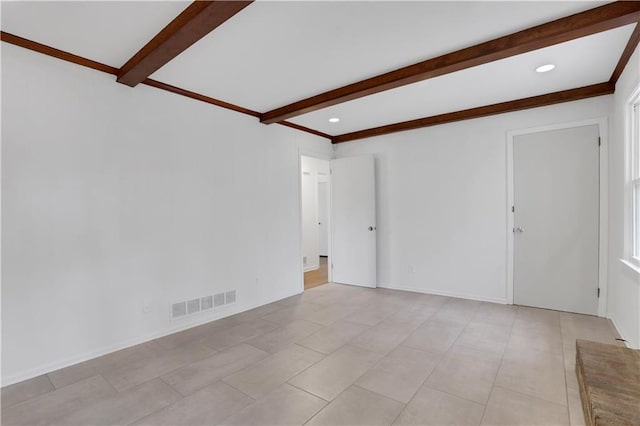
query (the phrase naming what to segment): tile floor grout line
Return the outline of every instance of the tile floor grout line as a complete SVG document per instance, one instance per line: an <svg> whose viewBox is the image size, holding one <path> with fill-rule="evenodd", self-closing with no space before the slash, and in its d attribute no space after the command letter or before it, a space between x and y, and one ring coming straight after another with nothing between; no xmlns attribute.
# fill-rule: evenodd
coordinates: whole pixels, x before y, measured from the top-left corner
<svg viewBox="0 0 640 426"><path fill-rule="evenodd" d="M167 385L181 396L181 400L186 398L191 395L185 395L172 385L168 382L161 376L160 376L157 378Z"/></svg>
<svg viewBox="0 0 640 426"><path fill-rule="evenodd" d="M273 389L265 394L258 398L256 398L248 394L231 383L226 381L225 378L232 376L235 372L224 378L219 379L206 387L208 387L213 385L214 384L218 383L222 383L227 385L238 391L252 400L252 403L264 397L273 391ZM280 385L275 388L282 386ZM199 390L206 389L204 388L203 388ZM238 371L239 372L243 370ZM195 393L199 391L194 392Z"/></svg>
<svg viewBox="0 0 640 426"><path fill-rule="evenodd" d="M489 402L491 400L491 396L496 385L497 378L501 368L504 361L505 353L506 355L508 345L515 326L515 322L517 318L520 308L517 306L515 315L511 325L509 335L506 342L500 361L498 368L494 377L493 383L489 392L489 395L485 404L480 422L481 425L484 420Z"/></svg>
<svg viewBox="0 0 640 426"><path fill-rule="evenodd" d="M294 384L293 384L288 381L279 386L286 384L306 393L310 395L320 399L328 403L327 404L327 405L333 401L334 400L328 400L320 396L315 394L312 392L299 387ZM298 375L294 376L295 377Z"/></svg>
<svg viewBox="0 0 640 426"><path fill-rule="evenodd" d="M565 339L564 334L562 331L562 317L560 320L560 334L562 353L562 365L564 377L564 386L566 406L566 412L569 425L571 425L571 415L569 398L568 391L568 384L566 367L565 352L564 347Z"/></svg>
<svg viewBox="0 0 640 426"><path fill-rule="evenodd" d="M418 388L411 397L397 416L393 420L390 424L393 425L415 398L415 397L425 385L425 384L429 378L438 367L444 358L448 350L443 353L434 367L424 380L422 382ZM408 347L412 349L416 349L411 347L405 345L405 347Z"/></svg>

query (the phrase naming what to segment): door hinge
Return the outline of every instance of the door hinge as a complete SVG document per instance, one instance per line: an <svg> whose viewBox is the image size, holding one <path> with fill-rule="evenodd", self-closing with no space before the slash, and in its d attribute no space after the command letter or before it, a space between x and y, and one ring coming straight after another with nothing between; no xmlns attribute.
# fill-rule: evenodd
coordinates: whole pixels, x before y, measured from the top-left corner
<svg viewBox="0 0 640 426"><path fill-rule="evenodd" d="M598 137L598 146L601 146L601 137Z"/></svg>
<svg viewBox="0 0 640 426"><path fill-rule="evenodd" d="M514 212L515 212L515 206L512 206L512 207L511 211Z"/></svg>
<svg viewBox="0 0 640 426"><path fill-rule="evenodd" d="M330 168L330 174L332 174L332 168Z"/></svg>
<svg viewBox="0 0 640 426"><path fill-rule="evenodd" d="M597 291L597 297L600 298L600 288L598 288Z"/></svg>

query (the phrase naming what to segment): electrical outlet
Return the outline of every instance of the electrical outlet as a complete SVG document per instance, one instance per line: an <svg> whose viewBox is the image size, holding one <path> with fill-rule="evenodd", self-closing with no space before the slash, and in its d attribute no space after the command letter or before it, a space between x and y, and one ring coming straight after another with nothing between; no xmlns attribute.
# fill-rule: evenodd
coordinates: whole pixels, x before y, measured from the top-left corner
<svg viewBox="0 0 640 426"><path fill-rule="evenodd" d="M151 310L151 301L146 299L144 300L143 301L142 308L142 312L145 314L150 312Z"/></svg>

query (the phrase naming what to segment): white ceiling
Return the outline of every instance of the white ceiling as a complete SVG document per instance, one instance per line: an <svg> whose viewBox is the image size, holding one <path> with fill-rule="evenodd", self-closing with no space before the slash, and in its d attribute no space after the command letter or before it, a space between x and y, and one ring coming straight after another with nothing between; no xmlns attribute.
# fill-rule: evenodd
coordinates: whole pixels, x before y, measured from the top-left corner
<svg viewBox="0 0 640 426"><path fill-rule="evenodd" d="M155 73L152 78L261 112L388 71L607 3L586 1L463 2L395 1L258 1L245 9ZM297 117L291 121L331 134L339 134L385 124L602 82L608 79L632 31L632 25L559 45L414 84ZM127 60L188 5L188 1L114 1L32 2L2 2L2 30L116 67L122 66ZM533 68L547 62L556 62L557 69L545 75L534 73ZM337 126L326 121L333 115L343 119Z"/></svg>

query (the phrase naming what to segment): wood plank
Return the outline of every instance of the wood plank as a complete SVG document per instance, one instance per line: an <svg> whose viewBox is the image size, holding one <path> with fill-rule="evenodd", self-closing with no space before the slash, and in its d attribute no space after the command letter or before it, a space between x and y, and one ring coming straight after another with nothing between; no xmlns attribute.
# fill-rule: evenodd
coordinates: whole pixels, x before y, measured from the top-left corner
<svg viewBox="0 0 640 426"><path fill-rule="evenodd" d="M636 425L640 424L640 351L620 346L582 340L576 340L576 371L586 424L593 426L605 426Z"/></svg>
<svg viewBox="0 0 640 426"><path fill-rule="evenodd" d="M330 135L310 128L303 126L287 121L283 121L278 123L277 124L312 134L331 140L334 137Z"/></svg>
<svg viewBox="0 0 640 426"><path fill-rule="evenodd" d="M13 34L2 31L0 31L0 40L4 42L37 52L49 56L69 62L113 75L117 75L118 69L114 67L76 55L27 39L18 36Z"/></svg>
<svg viewBox="0 0 640 426"><path fill-rule="evenodd" d="M163 29L150 41L122 66L118 74L117 81L123 84L133 87L142 82L152 74L192 45L228 20L253 2L253 0L215 0L213 1L195 1Z"/></svg>
<svg viewBox="0 0 640 426"><path fill-rule="evenodd" d="M142 83L146 85L196 100L207 103L255 117L259 117L261 113L249 109L204 95L158 81L151 79L145 79Z"/></svg>
<svg viewBox="0 0 640 426"><path fill-rule="evenodd" d="M345 102L427 79L458 71L554 45L637 22L640 18L640 1L618 1L489 41L408 66L313 96L267 112L260 117L263 123L270 124Z"/></svg>
<svg viewBox="0 0 640 426"><path fill-rule="evenodd" d="M484 106L412 120L334 136L332 140L334 144L410 130L494 115L578 100L610 94L614 92L615 86L608 82L598 84L515 100Z"/></svg>
<svg viewBox="0 0 640 426"><path fill-rule="evenodd" d="M638 23L635 28L624 50L610 79L610 82L615 85L617 82L627 64L638 45L640 41L640 23Z"/></svg>

